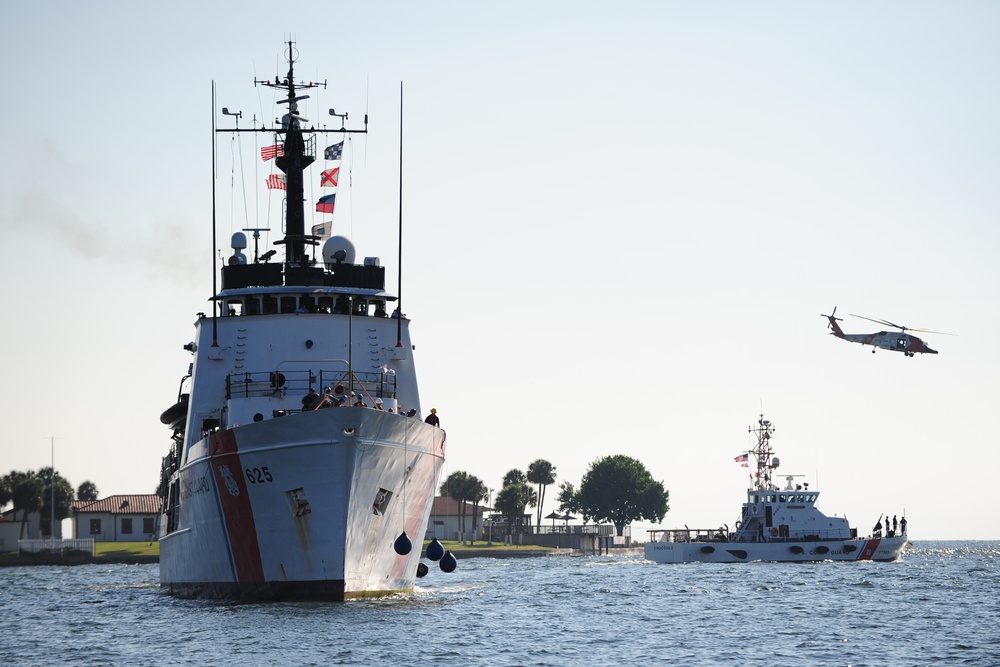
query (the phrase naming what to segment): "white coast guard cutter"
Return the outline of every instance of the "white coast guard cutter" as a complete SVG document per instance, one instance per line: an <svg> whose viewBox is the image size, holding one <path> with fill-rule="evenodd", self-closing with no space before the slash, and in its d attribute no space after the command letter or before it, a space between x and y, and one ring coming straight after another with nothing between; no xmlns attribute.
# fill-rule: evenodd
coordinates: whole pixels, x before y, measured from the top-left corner
<svg viewBox="0 0 1000 667"><path fill-rule="evenodd" d="M401 412L421 408L407 319L398 308L392 317L385 316L390 303L398 300L384 290L384 269L376 257L357 264L353 243L338 235L327 240L316 258L318 239L305 231L303 173L316 158L316 129L305 130L298 109L302 90L325 84L295 82L293 43L288 43L288 76L255 83L281 91L284 115L278 127L235 131L264 132L275 141L276 167L284 172L286 192L282 261L270 262L275 250L246 259L246 235L234 234L233 254L221 273L221 289L214 295L212 315L198 314L195 340L184 347L194 355L175 404L160 417L173 431L173 443L163 466L161 486L160 585L173 594L222 598L338 600L410 590L420 568L420 549L445 455L445 431ZM302 401L310 390L329 387L331 399Z"/></svg>
<svg viewBox="0 0 1000 667"><path fill-rule="evenodd" d="M756 470L739 518L734 528L650 530L650 541L644 545L645 558L659 563L777 561L788 562L823 561L896 560L907 543L906 519L894 530L887 517L884 532L881 517L872 536L860 538L844 517L827 516L817 508L819 492L808 488L808 484L793 484L794 477L789 476L785 487L781 489L772 484L772 476L780 463L769 444L774 430L770 422L761 416L756 427L749 429L756 435L756 444L746 456L756 459Z"/></svg>

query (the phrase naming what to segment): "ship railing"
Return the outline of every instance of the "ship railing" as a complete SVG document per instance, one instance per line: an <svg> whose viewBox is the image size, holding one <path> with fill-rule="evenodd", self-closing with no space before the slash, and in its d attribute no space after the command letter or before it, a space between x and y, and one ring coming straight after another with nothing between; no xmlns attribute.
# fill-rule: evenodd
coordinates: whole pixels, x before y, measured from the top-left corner
<svg viewBox="0 0 1000 667"><path fill-rule="evenodd" d="M648 531L651 541L684 543L689 542L710 542L725 541L729 538L724 528L700 529L683 528L685 529L654 529Z"/></svg>
<svg viewBox="0 0 1000 667"><path fill-rule="evenodd" d="M305 396L312 387L322 394L326 386L335 389L338 385L344 390L337 395L348 393L349 384L347 371L332 369L320 369L317 374L310 370L298 370L243 372L230 374L226 379L226 400L238 398L252 398L297 395ZM356 394L367 395L376 398L395 398L397 389L396 375L392 372L376 372L354 373L354 389Z"/></svg>

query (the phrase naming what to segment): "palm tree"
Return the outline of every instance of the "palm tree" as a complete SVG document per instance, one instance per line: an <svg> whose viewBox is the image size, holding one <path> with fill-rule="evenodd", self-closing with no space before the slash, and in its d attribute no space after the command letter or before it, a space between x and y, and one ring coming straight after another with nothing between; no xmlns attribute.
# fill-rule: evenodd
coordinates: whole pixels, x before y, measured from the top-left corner
<svg viewBox="0 0 1000 667"><path fill-rule="evenodd" d="M537 459L529 465L527 473L527 481L531 483L538 484L538 502L536 514L536 525L541 525L541 520L545 496L545 492L547 485L554 483L556 476L556 468L549 462L543 459Z"/></svg>
<svg viewBox="0 0 1000 667"><path fill-rule="evenodd" d="M512 469L504 475L501 485L502 488L516 484L527 484L528 480L523 471L519 469Z"/></svg>
<svg viewBox="0 0 1000 667"><path fill-rule="evenodd" d="M39 511L43 504L44 482L32 471L25 472L13 471L4 477L4 485L13 505L15 521L17 510L22 512L20 539L24 539L24 533L27 521L28 514Z"/></svg>
<svg viewBox="0 0 1000 667"><path fill-rule="evenodd" d="M461 532L465 533L465 502L469 493L469 474L463 471L456 471L448 476L444 483L440 486L440 495L452 498L458 503L459 515L459 526Z"/></svg>
<svg viewBox="0 0 1000 667"><path fill-rule="evenodd" d="M479 503L488 499L489 495L489 490L486 484L471 474L468 479L470 489L471 500L473 504L472 510L473 514L472 541L475 541L475 536L477 531L476 518L479 513Z"/></svg>

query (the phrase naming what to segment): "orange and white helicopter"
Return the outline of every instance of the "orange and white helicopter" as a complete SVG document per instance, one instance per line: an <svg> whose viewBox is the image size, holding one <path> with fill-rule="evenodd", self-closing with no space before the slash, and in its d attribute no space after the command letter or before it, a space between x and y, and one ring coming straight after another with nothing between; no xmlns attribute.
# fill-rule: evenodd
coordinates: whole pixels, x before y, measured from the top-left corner
<svg viewBox="0 0 1000 667"><path fill-rule="evenodd" d="M915 353L939 354L937 350L932 349L921 339L906 332L915 331L947 335L954 335L930 331L926 329L914 329L895 324L886 320L878 320L852 314L851 316L896 328L898 332L881 331L876 333L866 334L845 334L836 322L844 320L835 317L836 306L830 315L820 315L827 318L833 335L846 341L904 353L907 357L913 357ZM873 349L873 354L877 351Z"/></svg>

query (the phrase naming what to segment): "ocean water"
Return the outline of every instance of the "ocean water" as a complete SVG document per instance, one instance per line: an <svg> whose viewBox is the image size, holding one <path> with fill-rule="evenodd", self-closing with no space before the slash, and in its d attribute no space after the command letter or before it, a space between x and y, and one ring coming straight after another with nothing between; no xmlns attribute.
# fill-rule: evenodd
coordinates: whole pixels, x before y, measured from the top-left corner
<svg viewBox="0 0 1000 667"><path fill-rule="evenodd" d="M0 665L590 665L635 664L640 660L683 665L1000 665L1000 542L917 542L896 563L742 564L654 565L637 556L560 556L518 559L465 559L451 575L434 567L413 593L371 602L238 604L174 599L158 591L158 565L0 568Z"/></svg>

